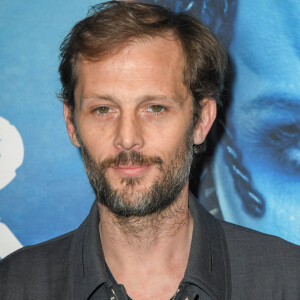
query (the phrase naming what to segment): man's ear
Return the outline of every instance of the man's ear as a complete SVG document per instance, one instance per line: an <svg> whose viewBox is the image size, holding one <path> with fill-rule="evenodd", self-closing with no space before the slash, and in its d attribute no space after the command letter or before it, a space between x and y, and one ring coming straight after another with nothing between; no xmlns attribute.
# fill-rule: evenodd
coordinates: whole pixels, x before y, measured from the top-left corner
<svg viewBox="0 0 300 300"><path fill-rule="evenodd" d="M201 102L201 112L199 118L199 119L195 127L194 134L194 144L198 145L203 143L216 117L216 113L217 109L216 106L216 102L214 99L210 98L204 98Z"/></svg>
<svg viewBox="0 0 300 300"><path fill-rule="evenodd" d="M74 124L74 120L72 117L72 112L70 107L64 103L63 106L63 110L65 122L69 137L73 145L77 147L80 147L80 144L77 138L77 137Z"/></svg>

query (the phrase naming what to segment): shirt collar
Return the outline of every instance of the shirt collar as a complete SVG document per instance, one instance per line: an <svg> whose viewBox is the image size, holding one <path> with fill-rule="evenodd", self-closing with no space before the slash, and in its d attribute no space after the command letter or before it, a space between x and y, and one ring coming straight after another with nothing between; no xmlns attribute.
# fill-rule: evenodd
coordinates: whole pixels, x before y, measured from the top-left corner
<svg viewBox="0 0 300 300"><path fill-rule="evenodd" d="M220 221L216 219L211 215L199 204L197 199L191 194L189 196L189 206L194 222L192 241L187 268L184 277L183 282L191 283L202 289L214 299L230 299L231 286L230 271L229 258L227 250L226 239Z"/></svg>
<svg viewBox="0 0 300 300"><path fill-rule="evenodd" d="M227 251L225 235L219 221L212 216L203 208L199 204L197 199L191 194L189 196L189 206L194 222L193 234L187 269L182 281L194 284L204 291L214 299L229 299L231 288L229 257ZM100 239L98 226L99 222L99 209L96 201L95 201L86 219L74 233L70 250L70 255L68 265L68 299L72 299L77 300L86 299L102 284L110 281L107 274L105 266L105 261Z"/></svg>
<svg viewBox="0 0 300 300"><path fill-rule="evenodd" d="M96 200L93 204L89 214L87 217L77 230L75 230L70 251L71 253L69 262L68 281L68 295L67 299L72 299L77 300L88 299L91 294L102 284L109 281L106 271L104 256L100 240L98 223L99 225L99 210Z"/></svg>

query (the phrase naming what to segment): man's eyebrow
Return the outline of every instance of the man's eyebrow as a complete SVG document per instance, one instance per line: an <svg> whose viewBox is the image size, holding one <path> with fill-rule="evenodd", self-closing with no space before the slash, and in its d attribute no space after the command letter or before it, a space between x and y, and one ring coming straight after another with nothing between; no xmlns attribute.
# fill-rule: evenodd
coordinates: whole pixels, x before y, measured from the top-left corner
<svg viewBox="0 0 300 300"><path fill-rule="evenodd" d="M177 102L181 103L183 102L181 98L182 97L176 96L178 95L174 96L161 95L157 94L159 95L146 95L138 99L139 101L139 102L156 101L156 100L161 101L171 101L175 100Z"/></svg>
<svg viewBox="0 0 300 300"><path fill-rule="evenodd" d="M261 95L250 101L248 103L245 107L247 109L255 109L259 110L264 109L268 109L271 107L276 107L276 109L291 110L296 110L300 109L300 98L298 94L294 97L290 94L274 94L276 95L264 94L266 95Z"/></svg>
<svg viewBox="0 0 300 300"><path fill-rule="evenodd" d="M80 107L82 107L84 99L85 101L90 100L94 100L96 99L101 100L105 100L113 102L118 102L115 100L117 100L116 98L109 95L92 94L85 94L87 95L82 95L80 98Z"/></svg>
<svg viewBox="0 0 300 300"><path fill-rule="evenodd" d="M116 98L109 95L93 94L87 94L89 95L84 95L80 98L83 100L84 99L93 99L106 100L113 101L117 100Z"/></svg>

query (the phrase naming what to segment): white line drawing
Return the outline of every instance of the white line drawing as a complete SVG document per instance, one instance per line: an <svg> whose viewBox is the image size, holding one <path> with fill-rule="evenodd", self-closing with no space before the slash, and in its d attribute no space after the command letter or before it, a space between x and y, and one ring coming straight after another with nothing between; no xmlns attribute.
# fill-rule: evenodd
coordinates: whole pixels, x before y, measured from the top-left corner
<svg viewBox="0 0 300 300"><path fill-rule="evenodd" d="M15 178L16 174L16 169L22 165L24 157L24 147L23 142L21 136L16 127L10 124L9 121L1 117L0 118L0 190L6 186Z"/></svg>
<svg viewBox="0 0 300 300"><path fill-rule="evenodd" d="M11 231L4 223L0 222L0 258L4 259L3 258L14 251L22 247L22 245L19 241Z"/></svg>
<svg viewBox="0 0 300 300"><path fill-rule="evenodd" d="M24 145L21 136L16 127L10 124L10 122L2 117L0 117L0 190L7 186L16 176L16 170L22 165L24 158ZM22 247L22 245L5 223L0 222L0 258L3 258L12 252Z"/></svg>

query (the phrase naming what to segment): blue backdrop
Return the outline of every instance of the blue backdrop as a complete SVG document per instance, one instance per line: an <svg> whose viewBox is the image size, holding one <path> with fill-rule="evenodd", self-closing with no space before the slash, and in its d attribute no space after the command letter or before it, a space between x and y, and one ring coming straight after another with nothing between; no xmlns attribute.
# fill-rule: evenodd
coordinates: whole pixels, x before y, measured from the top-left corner
<svg viewBox="0 0 300 300"><path fill-rule="evenodd" d="M300 244L300 65L299 57L300 49L300 2L293 0L286 1L264 0L244 1L224 0L174 1L154 0L149 2L167 5L176 10L186 10L201 18L220 38L229 51L231 62L230 80L227 85L226 108L222 121L215 129L222 134L218 140L211 136L217 146L213 157L206 156L200 173L202 184L197 189L199 200L216 216L251 228L280 236L295 243ZM56 1L43 1L33 0L29 2L17 1L0 1L0 64L1 68L0 79L1 88L0 105L0 258L21 246L40 242L76 228L87 214L94 197L84 172L79 153L69 142L63 119L62 104L56 99L56 93L61 88L57 71L59 45L72 26L86 15L88 7L99 2L74 0Z"/></svg>

